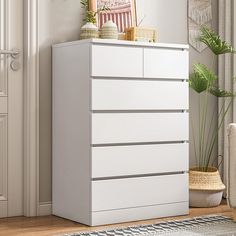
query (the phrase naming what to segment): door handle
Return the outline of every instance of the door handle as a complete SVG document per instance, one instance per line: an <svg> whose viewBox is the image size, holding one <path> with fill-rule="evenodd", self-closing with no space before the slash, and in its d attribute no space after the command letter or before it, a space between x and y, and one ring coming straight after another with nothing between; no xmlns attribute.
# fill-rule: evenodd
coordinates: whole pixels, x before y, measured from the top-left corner
<svg viewBox="0 0 236 236"><path fill-rule="evenodd" d="M0 50L0 55L9 55L13 58L15 59L19 58L20 54L20 50L18 49L15 49L11 50Z"/></svg>

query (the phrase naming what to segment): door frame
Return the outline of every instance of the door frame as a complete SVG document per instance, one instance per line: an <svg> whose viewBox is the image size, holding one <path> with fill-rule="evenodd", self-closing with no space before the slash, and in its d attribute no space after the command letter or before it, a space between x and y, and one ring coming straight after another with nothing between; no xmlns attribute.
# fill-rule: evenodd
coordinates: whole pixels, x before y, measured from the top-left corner
<svg viewBox="0 0 236 236"><path fill-rule="evenodd" d="M39 23L38 19L39 7L39 0L24 0L24 216L35 216L39 215L39 145L39 43L38 39Z"/></svg>

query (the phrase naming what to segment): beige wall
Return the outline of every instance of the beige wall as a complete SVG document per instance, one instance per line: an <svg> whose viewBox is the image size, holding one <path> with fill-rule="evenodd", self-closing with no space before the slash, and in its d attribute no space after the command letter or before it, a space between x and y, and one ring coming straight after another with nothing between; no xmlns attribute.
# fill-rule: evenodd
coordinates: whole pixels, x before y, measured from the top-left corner
<svg viewBox="0 0 236 236"><path fill-rule="evenodd" d="M40 202L46 202L51 200L51 113L51 45L54 43L73 40L77 40L82 22L82 15L80 7L79 0L40 0L39 3L40 10L39 15L40 20L39 21L40 30L39 34L40 54ZM176 1L170 0L137 0L137 11L138 19L142 19L144 15L145 17L142 25L156 27L158 30L158 34L159 42L180 43L187 43L187 0L180 0ZM192 49L190 49L190 57L191 63L196 61L201 61L207 64L210 63L212 57L208 50L204 51L201 55ZM191 113L196 114L196 100L195 95L191 92L190 105L190 109ZM217 11L216 0L213 0L214 6L214 27L217 28ZM212 99L212 108L216 104L216 100ZM193 160L192 155L193 151L191 146L190 151L191 160Z"/></svg>
<svg viewBox="0 0 236 236"><path fill-rule="evenodd" d="M136 0L137 4L137 22L139 25L140 19L144 19L140 26L147 26L156 28L158 32L158 41L168 43L187 43L187 0Z"/></svg>

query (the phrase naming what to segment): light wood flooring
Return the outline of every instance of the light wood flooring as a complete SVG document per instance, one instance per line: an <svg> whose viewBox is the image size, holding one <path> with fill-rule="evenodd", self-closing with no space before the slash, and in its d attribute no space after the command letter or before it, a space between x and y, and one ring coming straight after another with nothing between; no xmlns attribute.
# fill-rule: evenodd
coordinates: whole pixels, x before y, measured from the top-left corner
<svg viewBox="0 0 236 236"><path fill-rule="evenodd" d="M4 219L0 219L0 236L11 236L15 235L26 236L48 236L55 235L72 232L85 231L99 229L109 228L123 226L145 224L151 224L160 221L172 219L178 219L191 217L203 215L217 214L221 214L229 216L232 216L232 213L225 201L218 207L212 208L194 208L190 209L190 214L186 216L167 218L157 219L142 221L125 223L121 224L111 225L100 227L90 227L83 225L70 221L55 216L37 217L28 218L26 217L17 217Z"/></svg>

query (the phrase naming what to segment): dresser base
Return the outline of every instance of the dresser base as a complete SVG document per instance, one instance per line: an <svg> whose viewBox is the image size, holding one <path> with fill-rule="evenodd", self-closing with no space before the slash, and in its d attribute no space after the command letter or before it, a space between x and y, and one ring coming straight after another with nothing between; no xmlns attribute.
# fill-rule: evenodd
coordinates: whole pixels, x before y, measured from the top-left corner
<svg viewBox="0 0 236 236"><path fill-rule="evenodd" d="M95 226L111 224L135 221L145 220L158 218L169 217L174 216L185 215L189 214L189 202L178 202L180 203L175 203L159 205L146 206L144 207L129 208L113 210L104 211L92 212L92 222L81 222L76 215L71 215L66 217L68 219L81 223L91 226ZM54 212L55 215L60 216L64 218L65 216L64 214L56 213Z"/></svg>
<svg viewBox="0 0 236 236"><path fill-rule="evenodd" d="M142 207L132 208L122 209L107 211L93 212L92 215L92 221L91 226L119 223L123 222L134 221L151 219L165 217L181 215L187 215L189 212L189 203L187 202L182 202L178 203L173 203L169 204L157 205Z"/></svg>

